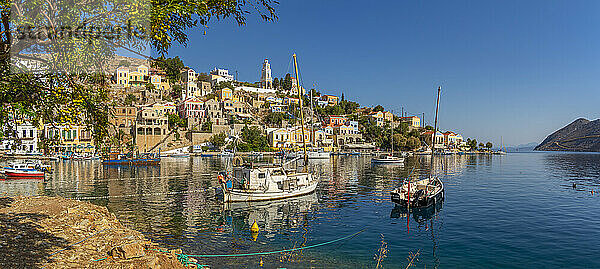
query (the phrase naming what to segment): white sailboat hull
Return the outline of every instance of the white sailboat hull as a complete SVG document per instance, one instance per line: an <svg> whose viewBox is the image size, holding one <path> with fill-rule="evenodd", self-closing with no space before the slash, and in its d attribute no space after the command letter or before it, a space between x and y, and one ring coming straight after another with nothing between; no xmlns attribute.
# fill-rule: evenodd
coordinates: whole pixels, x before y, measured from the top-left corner
<svg viewBox="0 0 600 269"><path fill-rule="evenodd" d="M404 158L392 157L387 157L385 158L375 158L371 159L371 162L375 164L399 164L404 163Z"/></svg>
<svg viewBox="0 0 600 269"><path fill-rule="evenodd" d="M329 159L331 157L331 153L329 152L308 152L308 158L311 159Z"/></svg>
<svg viewBox="0 0 600 269"><path fill-rule="evenodd" d="M226 191L223 198L225 202L244 202L263 201L283 199L298 196L305 195L314 192L319 182L315 182L307 186L303 186L295 190L289 191L267 192L260 190L252 190L244 191L236 190Z"/></svg>

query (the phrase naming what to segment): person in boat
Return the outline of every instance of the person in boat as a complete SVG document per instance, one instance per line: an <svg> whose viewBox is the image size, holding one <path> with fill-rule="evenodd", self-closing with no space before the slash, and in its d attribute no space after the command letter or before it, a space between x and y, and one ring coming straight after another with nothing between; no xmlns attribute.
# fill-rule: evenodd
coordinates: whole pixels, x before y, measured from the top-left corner
<svg viewBox="0 0 600 269"><path fill-rule="evenodd" d="M225 177L225 186L227 190L231 190L233 189L233 185L232 176L230 174L226 174Z"/></svg>

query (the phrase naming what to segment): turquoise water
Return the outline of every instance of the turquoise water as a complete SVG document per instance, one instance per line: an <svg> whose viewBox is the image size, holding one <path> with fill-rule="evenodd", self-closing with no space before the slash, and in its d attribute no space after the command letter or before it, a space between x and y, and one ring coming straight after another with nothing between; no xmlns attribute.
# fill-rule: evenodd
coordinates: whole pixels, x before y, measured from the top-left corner
<svg viewBox="0 0 600 269"><path fill-rule="evenodd" d="M216 158L164 159L160 168L103 168L99 162L58 162L54 164L55 173L44 181L0 181L0 192L10 195L57 195L65 197L91 197L90 202L108 207L126 226L143 232L150 238L167 248L179 248L190 254L208 254L243 253L278 250L321 243L367 229L349 240L299 252L262 256L263 267L305 268L375 268L374 257L382 245L382 237L388 254L383 260L384 268L406 268L409 252L419 253L416 268L493 267L532 268L599 268L600 261L600 154L554 153L514 153L503 156L452 156L436 157L432 167L429 157L412 157L402 166L372 166L368 157L339 157L311 163L311 169L322 177L317 193L308 196L276 202L253 204L237 204L225 207L215 199L216 173L228 165L229 160ZM432 171L443 179L447 197L441 206L425 211L411 212L395 207L389 199L389 191L414 169L414 177L427 175ZM256 268L260 263L261 256L242 258L213 258L200 260L215 267ZM255 220L261 229L255 242L248 229Z"/></svg>

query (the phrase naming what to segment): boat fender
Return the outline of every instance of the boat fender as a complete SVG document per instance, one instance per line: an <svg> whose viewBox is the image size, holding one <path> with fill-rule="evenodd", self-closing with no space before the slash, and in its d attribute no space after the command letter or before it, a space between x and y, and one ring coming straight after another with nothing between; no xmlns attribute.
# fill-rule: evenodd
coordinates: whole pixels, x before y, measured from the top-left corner
<svg viewBox="0 0 600 269"><path fill-rule="evenodd" d="M234 166L242 166L244 162L242 158L240 156L236 156L235 158L234 156L233 162Z"/></svg>
<svg viewBox="0 0 600 269"><path fill-rule="evenodd" d="M255 220L250 229L251 232L254 233L258 233L259 231L259 227L256 222L256 220Z"/></svg>

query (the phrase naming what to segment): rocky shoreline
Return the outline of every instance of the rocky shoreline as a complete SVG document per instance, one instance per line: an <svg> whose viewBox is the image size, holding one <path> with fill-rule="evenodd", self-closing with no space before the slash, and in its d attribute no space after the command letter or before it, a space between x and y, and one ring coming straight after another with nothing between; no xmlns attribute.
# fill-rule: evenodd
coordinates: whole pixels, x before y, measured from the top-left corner
<svg viewBox="0 0 600 269"><path fill-rule="evenodd" d="M2 234L0 241L0 268L150 268L154 269L163 268L197 268L193 263L185 266L178 260L177 254L181 250L169 251L159 251L159 246L146 238L140 232L125 228L107 208L84 202L57 197L6 197L0 198L0 227Z"/></svg>

